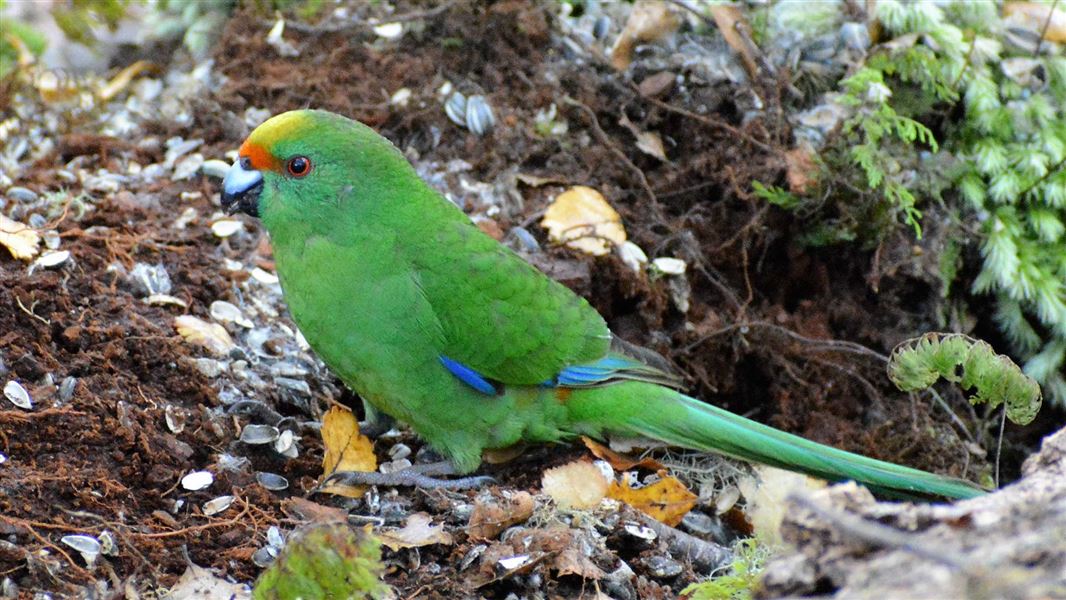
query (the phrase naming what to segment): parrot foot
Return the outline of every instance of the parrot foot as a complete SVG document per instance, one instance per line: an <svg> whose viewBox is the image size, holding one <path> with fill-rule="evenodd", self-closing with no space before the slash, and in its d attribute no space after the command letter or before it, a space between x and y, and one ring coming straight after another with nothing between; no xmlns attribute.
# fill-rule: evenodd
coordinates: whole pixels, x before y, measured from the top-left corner
<svg viewBox="0 0 1066 600"><path fill-rule="evenodd" d="M388 473L352 471L337 472L333 474L322 483L324 487L332 484L355 485L367 485L413 487L424 489L443 489L452 490L478 488L496 482L494 478L487 476L473 476L456 479L440 479L424 474L429 469L420 469L416 466L405 470ZM435 467L441 463L432 463L424 467ZM443 463L450 468L450 463Z"/></svg>

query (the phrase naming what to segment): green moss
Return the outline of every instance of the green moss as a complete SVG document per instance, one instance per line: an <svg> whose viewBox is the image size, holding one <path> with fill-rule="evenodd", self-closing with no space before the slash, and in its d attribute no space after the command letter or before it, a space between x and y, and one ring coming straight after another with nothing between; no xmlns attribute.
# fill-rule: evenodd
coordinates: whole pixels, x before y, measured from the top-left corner
<svg viewBox="0 0 1066 600"><path fill-rule="evenodd" d="M276 560L257 580L253 593L254 600L284 600L300 598L304 600L383 598L388 597L388 588L381 580L383 569L380 558L380 544L368 533L341 523L308 526L294 533Z"/></svg>

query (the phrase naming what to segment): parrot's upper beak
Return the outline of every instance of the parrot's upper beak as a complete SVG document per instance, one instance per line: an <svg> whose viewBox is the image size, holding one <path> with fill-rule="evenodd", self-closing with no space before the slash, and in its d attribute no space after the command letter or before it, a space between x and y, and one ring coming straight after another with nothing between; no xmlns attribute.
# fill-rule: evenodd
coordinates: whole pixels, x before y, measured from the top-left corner
<svg viewBox="0 0 1066 600"><path fill-rule="evenodd" d="M238 158L230 168L223 181L223 190L221 196L222 207L230 214L240 211L254 217L258 217L258 203L260 194L263 188L263 177L261 172L250 167L247 160Z"/></svg>

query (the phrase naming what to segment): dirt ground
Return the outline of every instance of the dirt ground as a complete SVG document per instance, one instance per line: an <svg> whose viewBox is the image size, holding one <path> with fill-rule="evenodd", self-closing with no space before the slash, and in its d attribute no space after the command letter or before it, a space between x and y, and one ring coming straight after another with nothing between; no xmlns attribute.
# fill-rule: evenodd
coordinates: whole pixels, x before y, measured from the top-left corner
<svg viewBox="0 0 1066 600"><path fill-rule="evenodd" d="M824 443L929 470L962 476L986 471L993 457L965 439L942 408L891 390L880 361L842 342L860 344L884 355L901 340L939 327L940 287L912 263L912 243L902 235L868 251L806 248L797 244L794 218L750 195L751 181L782 182L791 138L779 81L765 78L752 87L767 105L753 120L743 121L749 97L731 85L692 85L643 96L639 84L659 71L638 65L623 75L612 70L600 50L577 59L561 44L548 9L522 2L455 3L394 43L383 44L367 29L292 28L284 35L301 54L281 59L264 41L271 22L251 12L238 13L228 24L212 57L225 83L194 103L192 124L183 128L162 119L144 124L150 143L103 137L71 127L52 152L15 183L40 193L61 188L83 191L55 174L70 167L124 173L132 159L143 165L164 161L163 139L176 135L205 141L196 151L214 159L237 147L247 131L241 117L250 106L276 112L308 106L332 110L364 121L389 138L453 191L458 176L515 190L491 212L478 192L459 198L486 230L513 244L517 226L530 231L544 249L530 259L590 299L618 335L662 353L683 374L694 396ZM251 218L242 233L221 240L211 229L219 181L198 174L186 180L129 181L113 192L90 192L92 209L81 214L70 208L50 220L72 258L58 269L34 269L0 251L0 377L23 382L37 406L29 412L6 405L0 409L0 498L0 572L26 597L42 590L77 596L102 579L118 595L173 585L189 561L237 581L251 582L262 570L251 560L272 526L291 529L299 521L287 500L308 494L321 472L322 449L313 424L330 401L358 404L281 326L292 329L275 286L250 276L251 269L272 270L268 240ZM571 597L592 589L578 576L545 573L493 580L461 566L474 547L454 506L471 503L476 493L381 489L377 517L392 524L411 512L426 511L456 533L456 544L386 552L387 580L402 597L503 597L539 590L551 597ZM615 256L596 259L548 244L537 218L554 194L574 183L598 188L621 213L630 238L651 256L676 256L688 262L689 310L679 311L668 280L639 276ZM256 352L214 358L175 333L174 318L184 313L207 319L212 301L248 306L257 297L254 330L234 329L241 347L262 330ZM609 537L599 566L609 572L611 555L632 559L634 597L672 597L700 574L689 566L669 578L655 575L631 540ZM496 113L496 129L483 138L451 124L435 94L446 80L468 93L483 92ZM537 491L542 469L587 453L581 448L538 449L511 463L487 468L503 490ZM242 424L285 419L302 438L297 459L236 441ZM130 272L139 264L164 266L180 305L147 303ZM99 536L107 530L120 550L92 569L58 538L72 532ZM1006 481L1016 476L1022 458L1049 425L1047 421L1008 434L1001 468ZM622 119L663 136L670 160L665 162L639 151ZM534 113L554 103L570 128L564 136L541 136L531 127ZM207 468L216 476L210 491L187 492L178 482L187 472ZM236 496L232 509L205 517L199 506L221 493ZM983 422L959 394L945 398L971 429ZM270 492L256 481L258 471L283 475L289 489ZM403 434L376 441L379 457L401 442L418 450L420 442ZM388 104L389 96L404 86L414 93L406 108ZM518 173L551 181L535 187L514 178ZM362 504L315 496L314 501L354 508ZM278 386L263 373L270 373L304 385ZM470 163L456 174L445 167L453 158ZM214 359L229 365L226 375L213 374ZM197 213L180 228L174 225L190 207ZM921 244L935 245L938 233L931 227ZM238 464L219 468L222 454ZM299 366L291 375L277 365Z"/></svg>

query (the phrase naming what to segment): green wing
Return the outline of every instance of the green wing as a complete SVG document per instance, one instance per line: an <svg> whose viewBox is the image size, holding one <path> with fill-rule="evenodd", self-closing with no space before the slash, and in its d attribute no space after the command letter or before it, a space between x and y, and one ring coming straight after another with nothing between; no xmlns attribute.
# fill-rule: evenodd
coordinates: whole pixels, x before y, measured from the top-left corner
<svg viewBox="0 0 1066 600"><path fill-rule="evenodd" d="M435 220L427 214L426 222L433 224L432 230L421 228L426 235L410 240L412 263L417 281L433 309L443 331L442 354L475 370L486 377L507 384L535 385L549 380L565 367L597 360L607 355L612 335L602 317L582 298L533 267L512 251L482 232L463 214L441 197L440 202L449 204Z"/></svg>

